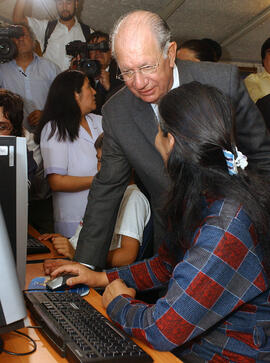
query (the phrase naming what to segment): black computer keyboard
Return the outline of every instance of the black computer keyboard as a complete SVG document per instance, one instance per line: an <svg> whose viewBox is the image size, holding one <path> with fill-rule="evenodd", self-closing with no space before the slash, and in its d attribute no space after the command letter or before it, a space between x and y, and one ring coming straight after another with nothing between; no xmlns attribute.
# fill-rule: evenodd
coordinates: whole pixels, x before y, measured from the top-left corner
<svg viewBox="0 0 270 363"><path fill-rule="evenodd" d="M46 253L50 253L50 249L38 240L30 236L28 236L27 243L27 255L32 254Z"/></svg>
<svg viewBox="0 0 270 363"><path fill-rule="evenodd" d="M121 362L130 363L143 362L145 363L152 362L152 358L146 353L123 332L114 325L79 295L75 293L39 292L24 292L26 303L34 319L42 328L42 332L57 351L70 362L78 362L82 363L91 362Z"/></svg>

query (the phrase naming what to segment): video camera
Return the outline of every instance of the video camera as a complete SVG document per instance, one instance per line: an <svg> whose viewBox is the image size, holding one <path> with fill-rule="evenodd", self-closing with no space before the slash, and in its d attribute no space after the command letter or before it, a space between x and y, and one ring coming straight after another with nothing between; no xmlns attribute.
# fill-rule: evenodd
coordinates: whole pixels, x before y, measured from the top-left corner
<svg viewBox="0 0 270 363"><path fill-rule="evenodd" d="M11 60L16 57L17 52L17 48L15 44L12 39L13 38L19 38L24 35L23 29L21 26L13 25L9 25L11 26L4 27L0 27L0 63L3 63Z"/></svg>
<svg viewBox="0 0 270 363"><path fill-rule="evenodd" d="M108 42L104 41L97 43L89 43L83 42L76 40L71 42L66 45L66 54L75 57L80 54L81 60L73 62L75 67L76 65L76 69L84 71L88 77L93 79L99 76L101 72L101 65L99 61L89 59L89 50L98 50L102 52L106 52L110 50Z"/></svg>

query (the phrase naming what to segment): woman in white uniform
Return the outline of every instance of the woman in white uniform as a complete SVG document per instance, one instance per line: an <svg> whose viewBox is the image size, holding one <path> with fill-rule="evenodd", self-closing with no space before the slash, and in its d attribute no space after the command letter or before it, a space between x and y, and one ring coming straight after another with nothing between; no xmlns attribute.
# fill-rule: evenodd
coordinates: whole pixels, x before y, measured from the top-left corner
<svg viewBox="0 0 270 363"><path fill-rule="evenodd" d="M97 171L96 162L96 151L94 145L96 139L102 131L101 117L90 112L96 108L95 95L95 90L90 86L89 81L85 74L79 71L73 70L68 70L59 74L55 79L50 88L46 104L41 118L36 136L36 141L41 143L40 144L44 165L44 172L46 177L53 192L53 199L55 232L60 233L67 237L71 237L75 232L78 225L84 214L87 202L88 192L94 177Z"/></svg>

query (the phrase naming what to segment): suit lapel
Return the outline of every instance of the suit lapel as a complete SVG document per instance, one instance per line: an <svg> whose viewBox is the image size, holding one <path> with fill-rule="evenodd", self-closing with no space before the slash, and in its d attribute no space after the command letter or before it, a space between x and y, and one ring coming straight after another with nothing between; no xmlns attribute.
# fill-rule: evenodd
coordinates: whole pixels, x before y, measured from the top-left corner
<svg viewBox="0 0 270 363"><path fill-rule="evenodd" d="M130 108L134 110L133 117L134 121L144 136L145 137L153 144L155 140L156 135L158 131L158 122L152 107L151 104L146 103L141 100L137 98L136 99L134 98L135 103L135 107Z"/></svg>

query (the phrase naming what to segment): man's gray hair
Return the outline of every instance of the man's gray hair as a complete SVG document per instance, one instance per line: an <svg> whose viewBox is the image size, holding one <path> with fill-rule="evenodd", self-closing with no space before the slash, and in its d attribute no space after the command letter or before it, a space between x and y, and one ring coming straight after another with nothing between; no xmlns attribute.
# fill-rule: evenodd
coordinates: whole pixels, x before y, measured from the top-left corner
<svg viewBox="0 0 270 363"><path fill-rule="evenodd" d="M167 56L167 52L169 47L171 37L171 33L170 29L168 25L158 14L147 11L135 10L125 14L118 19L113 28L110 35L111 49L113 57L116 59L115 48L115 39L121 26L129 16L138 12L143 12L145 19L145 24L149 25L153 33L159 44L160 50L163 50L163 54L164 58Z"/></svg>

